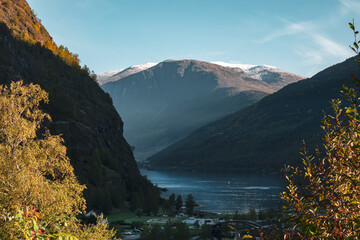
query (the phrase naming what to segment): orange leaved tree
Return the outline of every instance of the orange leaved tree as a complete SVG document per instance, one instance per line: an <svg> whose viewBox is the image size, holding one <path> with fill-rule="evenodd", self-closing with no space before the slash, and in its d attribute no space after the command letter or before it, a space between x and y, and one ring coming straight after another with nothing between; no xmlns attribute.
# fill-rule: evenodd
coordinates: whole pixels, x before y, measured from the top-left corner
<svg viewBox="0 0 360 240"><path fill-rule="evenodd" d="M334 112L332 115L325 116L322 122L322 127L325 133L324 141L325 155L319 153L315 156L310 155L305 151L303 154L303 164L302 168L286 167L286 177L289 183L287 192L283 193L282 197L286 202L285 208L294 227L292 234L296 234L298 237L306 239L360 239L360 135L359 98L354 88L344 86L341 92L344 100L336 99L331 101ZM349 23L350 27L354 31L355 41L352 48L357 55L354 59L359 65L360 70L359 51L359 43L356 39L358 32L355 28L353 23ZM354 72L352 75L356 85L360 87L360 81Z"/></svg>
<svg viewBox="0 0 360 240"><path fill-rule="evenodd" d="M41 101L48 102L48 94L37 85L30 84L25 86L20 80L19 82L13 82L8 86L0 85L0 239L61 239L61 237L71 239L112 239L114 232L107 230L107 225L104 221L97 226L82 226L75 216L85 211L85 200L82 194L85 187L77 181L69 159L66 155L66 149L60 136L52 135L46 129L41 137L39 131L42 122L46 118L50 120L50 116L38 108Z"/></svg>

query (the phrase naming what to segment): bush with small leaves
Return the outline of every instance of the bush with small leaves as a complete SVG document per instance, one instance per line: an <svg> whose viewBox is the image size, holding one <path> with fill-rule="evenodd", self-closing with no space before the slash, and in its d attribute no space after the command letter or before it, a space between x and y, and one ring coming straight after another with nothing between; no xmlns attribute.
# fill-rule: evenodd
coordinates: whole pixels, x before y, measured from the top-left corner
<svg viewBox="0 0 360 240"><path fill-rule="evenodd" d="M341 92L346 104L340 99L333 99L331 102L334 112L333 114L325 116L322 122L322 127L325 133L324 139L325 157L320 152L315 156L308 154L304 149L303 156L303 166L300 168L286 167L286 177L289 181L288 190L282 194L282 198L286 201L285 211L289 214L289 220L292 225L292 231L288 235L294 234L303 239L358 239L360 235L360 135L359 97L356 89L348 86L344 86ZM359 41L356 40L357 32L353 23L349 23L350 27L354 31L355 41L351 49L357 54L354 59L360 66ZM352 74L356 87L360 86L359 72Z"/></svg>

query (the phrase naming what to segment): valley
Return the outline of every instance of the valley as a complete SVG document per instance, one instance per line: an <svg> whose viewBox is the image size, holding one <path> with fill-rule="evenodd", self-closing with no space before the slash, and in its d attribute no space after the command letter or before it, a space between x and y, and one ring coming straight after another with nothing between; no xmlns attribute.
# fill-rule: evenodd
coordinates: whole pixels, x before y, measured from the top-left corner
<svg viewBox="0 0 360 240"><path fill-rule="evenodd" d="M324 3L311 1L189 1L86 1L0 0L0 239L128 240L291 239L358 239L360 235L360 146L360 100L358 96L360 83L360 43L355 16L360 5L353 0L341 0Z"/></svg>
<svg viewBox="0 0 360 240"><path fill-rule="evenodd" d="M135 149L134 153L137 161L142 162L152 155L162 150L166 147L180 140L198 128L218 119L244 108L256 102L286 85L303 79L303 77L289 73L272 66L240 65L234 65L223 63L211 63L194 60L168 60L157 64L153 63L130 67L118 73L111 72L101 86L112 98L114 105L125 123L124 128L124 136ZM98 76L105 76L109 73Z"/></svg>
<svg viewBox="0 0 360 240"><path fill-rule="evenodd" d="M315 154L315 147L320 147L320 152L324 152L320 145L323 135L320 125L324 112L331 115L332 111L329 100L337 97L343 84L349 84L352 80L350 72L358 76L357 64L351 58L343 62L330 67L307 79L291 84L272 94L265 97L258 102L244 109L198 129L185 138L161 151L148 159L147 166L152 169L166 169L231 172L244 172L282 174L281 170L285 164L298 166L301 162L300 152L303 147L303 139L309 147L307 150Z"/></svg>

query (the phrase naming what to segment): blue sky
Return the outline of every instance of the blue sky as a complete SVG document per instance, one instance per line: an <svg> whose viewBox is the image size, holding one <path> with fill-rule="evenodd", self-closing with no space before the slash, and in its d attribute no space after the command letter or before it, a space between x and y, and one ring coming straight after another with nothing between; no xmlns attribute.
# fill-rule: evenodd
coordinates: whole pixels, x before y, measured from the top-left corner
<svg viewBox="0 0 360 240"><path fill-rule="evenodd" d="M231 63L264 64L276 66L287 71L306 76L310 76L327 67L342 61L353 55L348 46L353 42L353 36L347 24L354 19L360 29L360 0L249 0L245 1L241 0L28 0L29 4L53 37L56 43L66 46L73 52L79 54L81 63L98 73L119 69L148 62L158 62L168 59L194 59L206 61L222 61Z"/></svg>

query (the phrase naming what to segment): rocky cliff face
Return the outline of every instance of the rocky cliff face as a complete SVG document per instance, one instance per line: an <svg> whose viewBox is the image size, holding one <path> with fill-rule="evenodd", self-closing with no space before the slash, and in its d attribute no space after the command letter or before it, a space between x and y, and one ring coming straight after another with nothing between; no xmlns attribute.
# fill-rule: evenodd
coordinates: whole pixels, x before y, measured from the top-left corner
<svg viewBox="0 0 360 240"><path fill-rule="evenodd" d="M95 81L89 77L87 70L80 67L76 55L71 53L64 47L57 47L44 28L36 18L25 0L1 1L0 8L0 84L22 79L26 82L32 82L39 85L49 93L50 103L44 106L45 111L51 115L53 121L46 124L53 134L62 134L72 163L81 182L86 184L88 189L85 194L89 208L95 208L108 212L113 207L120 207L135 197L140 200L134 208L144 208L146 196L150 195L155 196L155 200L159 200L159 194L157 190L151 183L141 176L135 162L131 148L123 137L123 124L121 119L113 106L110 96L103 92Z"/></svg>
<svg viewBox="0 0 360 240"><path fill-rule="evenodd" d="M302 139L306 141L307 149L313 152L316 147L321 147L322 130L320 126L324 111L329 114L333 113L329 101L334 98L339 98L343 83L349 85L352 81L350 72L360 76L358 66L351 58L344 62L328 68L310 78L287 86L275 93L264 98L257 103L245 109L221 119L195 131L188 137L170 146L149 159L151 168L228 171L249 172L279 172L285 163L295 165L301 162Z"/></svg>

